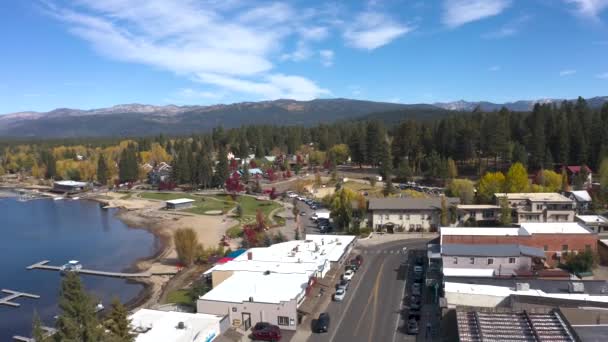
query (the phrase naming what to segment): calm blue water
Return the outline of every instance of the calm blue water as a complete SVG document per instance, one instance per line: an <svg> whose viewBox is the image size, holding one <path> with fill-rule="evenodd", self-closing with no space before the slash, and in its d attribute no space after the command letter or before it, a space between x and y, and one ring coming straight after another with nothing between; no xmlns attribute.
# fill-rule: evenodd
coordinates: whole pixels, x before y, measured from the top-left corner
<svg viewBox="0 0 608 342"><path fill-rule="evenodd" d="M0 341L10 341L14 334L29 336L31 331L31 320L34 309L40 314L45 325L54 325L53 317L57 314L57 301L61 278L58 272L39 270L27 271L25 267L41 260L51 260L50 265L60 265L71 259L79 260L87 268L112 271L120 271L130 266L136 259L152 255L160 243L151 233L138 229L130 229L114 216L116 212L112 210L102 210L97 202L64 200L56 201L47 199L19 202L12 198L2 198L0 204L0 287L40 295L40 299L19 298L15 301L22 305L18 308L0 306ZM125 280L104 277L82 276L86 289L108 307L113 296L117 296L124 302L134 298L144 287L139 284L129 283Z"/></svg>

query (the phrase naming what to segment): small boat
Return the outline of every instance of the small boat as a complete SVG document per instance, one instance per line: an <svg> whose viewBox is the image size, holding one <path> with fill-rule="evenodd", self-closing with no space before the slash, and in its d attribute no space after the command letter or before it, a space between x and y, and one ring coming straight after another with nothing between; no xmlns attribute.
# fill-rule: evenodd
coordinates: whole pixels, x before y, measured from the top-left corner
<svg viewBox="0 0 608 342"><path fill-rule="evenodd" d="M70 260L69 262L61 266L60 269L61 273L64 274L68 272L77 272L82 269L82 266L79 261L75 260Z"/></svg>
<svg viewBox="0 0 608 342"><path fill-rule="evenodd" d="M79 200L79 197L73 197L70 199L75 200Z"/></svg>
<svg viewBox="0 0 608 342"><path fill-rule="evenodd" d="M58 197L53 197L53 201L54 199L56 201L65 199L65 198L60 196Z"/></svg>
<svg viewBox="0 0 608 342"><path fill-rule="evenodd" d="M104 310L105 308L101 302L99 302L95 307L95 313L97 313Z"/></svg>

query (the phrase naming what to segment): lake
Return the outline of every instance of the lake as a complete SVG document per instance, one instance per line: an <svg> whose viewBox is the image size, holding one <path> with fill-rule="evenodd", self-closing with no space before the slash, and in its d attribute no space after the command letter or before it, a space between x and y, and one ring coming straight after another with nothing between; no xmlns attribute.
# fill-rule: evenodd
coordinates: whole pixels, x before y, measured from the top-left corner
<svg viewBox="0 0 608 342"><path fill-rule="evenodd" d="M42 260L50 260L50 265L61 265L72 259L79 260L85 268L109 271L121 271L131 266L137 259L152 256L160 245L160 240L150 233L141 229L132 229L115 217L116 209L104 210L96 202L81 200L61 200L43 199L21 202L13 198L0 198L0 288L25 292L41 295L40 299L19 298L14 301L22 305L18 308L0 305L0 341L10 341L14 334L30 336L32 315L35 308L42 318L44 325L54 325L53 317L58 314L57 302L61 279L59 272L39 270L25 270L27 266ZM120 279L90 276L82 276L87 291L100 300L108 309L111 299L116 295L123 303L136 297L144 287L139 284Z"/></svg>

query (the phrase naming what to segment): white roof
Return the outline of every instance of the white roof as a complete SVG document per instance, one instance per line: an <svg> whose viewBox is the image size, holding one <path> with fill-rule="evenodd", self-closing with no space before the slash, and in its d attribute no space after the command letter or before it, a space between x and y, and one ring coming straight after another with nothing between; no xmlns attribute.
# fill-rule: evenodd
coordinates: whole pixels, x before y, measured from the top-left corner
<svg viewBox="0 0 608 342"><path fill-rule="evenodd" d="M63 186L82 187L87 186L87 183L85 182L81 182L70 180L63 180L61 181L55 181L54 184L62 185Z"/></svg>
<svg viewBox="0 0 608 342"><path fill-rule="evenodd" d="M249 301L251 297L254 302L271 303L279 303L289 301L293 299L299 299L304 293L310 279L308 275L304 274L289 274L271 273L267 274L256 272L236 272L211 291L199 298L205 300L239 303Z"/></svg>
<svg viewBox="0 0 608 342"><path fill-rule="evenodd" d="M586 223L608 223L608 219L606 217L599 215L578 215L575 217Z"/></svg>
<svg viewBox="0 0 608 342"><path fill-rule="evenodd" d="M220 334L220 326L221 316L197 313L189 313L169 311L163 311L144 309L140 309L129 317L131 320L131 325L134 330L150 328L152 328L144 333L139 333L134 342L155 342L159 341L168 342L190 342L195 340L211 340ZM183 322L186 329L177 329L179 322Z"/></svg>
<svg viewBox="0 0 608 342"><path fill-rule="evenodd" d="M180 199L168 200L167 199L166 203L173 204L180 204L196 202L194 200L186 198L178 198Z"/></svg>
<svg viewBox="0 0 608 342"><path fill-rule="evenodd" d="M463 268L443 268L443 276L464 277L493 277L494 273L494 269Z"/></svg>
<svg viewBox="0 0 608 342"><path fill-rule="evenodd" d="M234 260L221 264L215 266L205 273L208 273L214 271L232 271L255 272L261 272L270 271L275 273L290 274L305 274L312 276L319 267L316 262L303 262L299 263L295 262L280 262L272 261L244 260L240 259L238 260Z"/></svg>
<svg viewBox="0 0 608 342"><path fill-rule="evenodd" d="M575 222L554 222L552 223L521 223L520 226L524 229L530 234L590 234L592 233L579 223Z"/></svg>
<svg viewBox="0 0 608 342"><path fill-rule="evenodd" d="M568 300L600 302L608 303L608 296L594 295L575 293L547 293L541 290L535 289L517 291L509 287L496 286L492 285L466 284L464 283L446 282L445 285L445 293L456 293L474 295L481 295L501 297L507 297L511 295L520 295L540 297Z"/></svg>
<svg viewBox="0 0 608 342"><path fill-rule="evenodd" d="M496 205L488 205L484 204L474 205L468 205L460 204L462 205L457 205L458 210L459 209L466 210L473 210L492 209L500 209L500 206Z"/></svg>
<svg viewBox="0 0 608 342"><path fill-rule="evenodd" d="M558 193L495 193L495 197L499 198L503 197L507 197L508 200L519 200L517 199L525 200L537 201L560 202L573 202L570 198L564 196Z"/></svg>
<svg viewBox="0 0 608 342"><path fill-rule="evenodd" d="M578 190L576 191L571 191L571 193L575 196L578 201L585 201L590 202L593 200L587 190Z"/></svg>
<svg viewBox="0 0 608 342"><path fill-rule="evenodd" d="M441 235L464 235L487 236L510 236L529 235L526 231L522 231L522 229L517 227L441 227L440 229Z"/></svg>

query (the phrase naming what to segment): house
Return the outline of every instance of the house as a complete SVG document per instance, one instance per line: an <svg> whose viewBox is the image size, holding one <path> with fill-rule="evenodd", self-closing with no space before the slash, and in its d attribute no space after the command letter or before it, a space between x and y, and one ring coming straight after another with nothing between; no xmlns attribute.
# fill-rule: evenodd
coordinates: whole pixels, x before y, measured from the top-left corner
<svg viewBox="0 0 608 342"><path fill-rule="evenodd" d="M518 244L447 244L440 247L444 271L444 275L449 276L454 271L462 270L464 274L476 274L475 270L486 270L491 271L489 276L512 276L518 271L530 271L534 269L542 268L545 253L542 249Z"/></svg>
<svg viewBox="0 0 608 342"><path fill-rule="evenodd" d="M152 169L148 174L149 183L156 185L160 183L169 181L171 177L172 167L168 164L164 162L161 162Z"/></svg>
<svg viewBox="0 0 608 342"><path fill-rule="evenodd" d="M501 207L497 205L468 205L460 204L456 206L458 218L457 219L457 223L460 225L465 225L468 223L474 223L482 225L492 224L497 222L499 220Z"/></svg>
<svg viewBox="0 0 608 342"><path fill-rule="evenodd" d="M589 210L591 206L592 199L588 191L584 190L578 190L576 191L569 191L564 193L564 196L568 197L573 201L575 205L575 209L577 213L582 214Z"/></svg>
<svg viewBox="0 0 608 342"><path fill-rule="evenodd" d="M166 204L166 209L171 210L178 210L190 208L193 206L194 200L186 198L181 198L179 199L169 200L165 202Z"/></svg>
<svg viewBox="0 0 608 342"><path fill-rule="evenodd" d="M581 223L585 225L589 229L596 233L608 232L608 218L600 215L576 215L576 221Z"/></svg>
<svg viewBox="0 0 608 342"><path fill-rule="evenodd" d="M576 184L576 178L580 175L582 170L586 170L587 175L586 179L582 182L583 188L587 188L591 187L593 181L591 169L585 165L570 165L565 167L568 178L569 184Z"/></svg>
<svg viewBox="0 0 608 342"><path fill-rule="evenodd" d="M368 211L369 215L368 224L375 229L380 230L385 230L390 232L399 231L436 231L440 224L441 218L442 197L433 197L431 198L373 198L369 200ZM459 198L446 198L446 203L448 207L456 205L460 202Z"/></svg>
<svg viewBox="0 0 608 342"><path fill-rule="evenodd" d="M506 198L513 212L513 223L539 222L574 222L575 211L574 206L574 201L569 198L557 193L495 193L496 205L500 205L501 199Z"/></svg>
<svg viewBox="0 0 608 342"><path fill-rule="evenodd" d="M228 316L232 326L247 330L258 322L268 322L276 325L285 330L296 330L298 322L298 311L314 284L327 275L331 269L340 270L352 248L355 236L306 235L306 240L296 240L275 244L269 247L252 248L224 264L214 266L207 274L211 274L213 289L197 300L197 312L202 313Z"/></svg>
<svg viewBox="0 0 608 342"><path fill-rule="evenodd" d="M545 254L546 263L552 266L558 264L565 255L572 252L582 252L590 249L594 254L597 250L597 235L581 224L574 222L558 222L554 223L523 223L516 227L440 227L440 239L441 247L452 244L463 244L486 245L515 244L542 249Z"/></svg>
<svg viewBox="0 0 608 342"><path fill-rule="evenodd" d="M65 180L61 181L55 181L53 184L52 192L70 194L82 192L88 190L90 186L89 183L70 180Z"/></svg>
<svg viewBox="0 0 608 342"><path fill-rule="evenodd" d="M145 309L139 309L129 317L133 334L136 334L134 342L158 342L156 341L172 342L211 341L223 333L230 327L227 315L215 315L170 311L164 311Z"/></svg>

